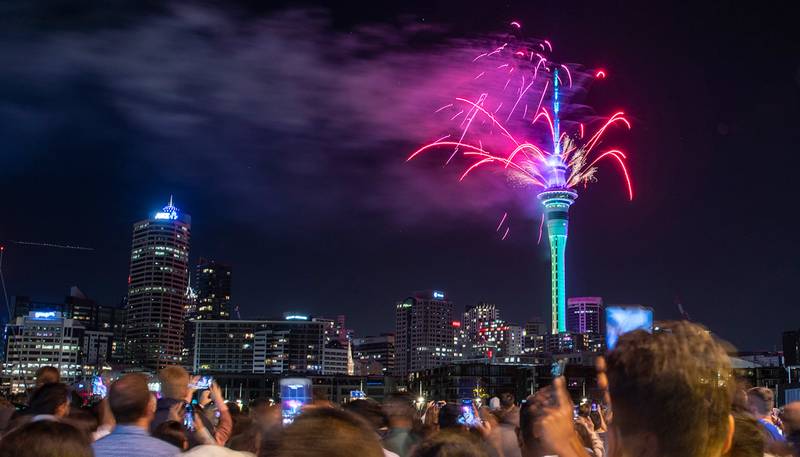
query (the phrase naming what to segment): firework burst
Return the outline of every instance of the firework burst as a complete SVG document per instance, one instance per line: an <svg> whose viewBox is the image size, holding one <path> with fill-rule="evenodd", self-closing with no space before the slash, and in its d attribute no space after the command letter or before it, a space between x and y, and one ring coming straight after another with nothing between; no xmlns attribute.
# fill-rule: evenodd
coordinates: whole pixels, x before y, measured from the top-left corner
<svg viewBox="0 0 800 457"><path fill-rule="evenodd" d="M604 119L586 119L578 114L583 106L571 103L593 79L606 79L606 70L584 71L577 65L560 64L551 60L552 46L548 40L524 41L510 34L507 40L475 57L476 73L471 83L473 96L458 97L436 111L458 125L451 133L416 150L408 157L407 162L431 150L451 151L445 161L445 166L459 156L468 161L459 179L461 180L480 169L491 168L501 171L514 183L543 189L574 189L595 181L600 163L611 160L620 168L629 199L633 199L633 188L626 164L628 156L618 148L602 148L605 133L611 126L631 127L623 112L617 112ZM510 23L513 31L518 31L522 26L516 21ZM586 130L595 125L597 130L586 136Z"/></svg>

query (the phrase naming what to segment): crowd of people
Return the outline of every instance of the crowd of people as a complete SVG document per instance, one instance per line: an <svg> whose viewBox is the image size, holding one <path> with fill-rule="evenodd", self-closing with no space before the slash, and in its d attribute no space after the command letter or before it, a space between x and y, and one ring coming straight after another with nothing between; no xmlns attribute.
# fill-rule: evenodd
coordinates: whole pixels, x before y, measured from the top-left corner
<svg viewBox="0 0 800 457"><path fill-rule="evenodd" d="M167 367L158 373L162 392L159 399L148 389L148 378L142 374L125 374L110 385L106 399L90 406L82 405L68 386L60 382L58 371L50 366L39 371L36 388L16 404L0 399L0 456L69 457L256 456L260 457L349 456L378 457L713 457L800 456L800 402L788 404L776 411L772 390L759 387L744 390L733 379L727 349L703 328L685 321L665 324L656 333L637 331L622 335L615 349L597 361L599 398L575 405L568 394L563 377L519 402L512 392L503 392L483 403L430 402L421 409L407 392L390 393L381 403L371 399L358 399L339 406L317 397L286 425L279 406L265 400L254 400L240 409L237 403L227 403L216 383L205 389L195 390L196 381L181 367Z"/></svg>

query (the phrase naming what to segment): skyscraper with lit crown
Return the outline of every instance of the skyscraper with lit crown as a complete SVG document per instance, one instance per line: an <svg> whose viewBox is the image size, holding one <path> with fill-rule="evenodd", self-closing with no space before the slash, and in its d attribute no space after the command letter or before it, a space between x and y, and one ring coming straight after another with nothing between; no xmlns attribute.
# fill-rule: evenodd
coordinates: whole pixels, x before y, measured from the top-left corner
<svg viewBox="0 0 800 457"><path fill-rule="evenodd" d="M174 206L171 196L168 205L151 217L134 224L130 263L126 343L126 361L129 366L153 370L166 366L180 363L184 329L184 310L189 276L188 263L191 229L191 218Z"/></svg>

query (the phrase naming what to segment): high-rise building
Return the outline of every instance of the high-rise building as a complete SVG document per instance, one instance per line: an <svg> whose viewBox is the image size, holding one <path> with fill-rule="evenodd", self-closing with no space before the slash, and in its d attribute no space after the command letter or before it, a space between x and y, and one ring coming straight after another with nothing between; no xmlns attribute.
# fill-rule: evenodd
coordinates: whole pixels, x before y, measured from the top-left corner
<svg viewBox="0 0 800 457"><path fill-rule="evenodd" d="M363 375L390 375L394 372L395 352L395 334L391 333L383 333L378 336L369 336L353 339L353 352L356 364L356 374Z"/></svg>
<svg viewBox="0 0 800 457"><path fill-rule="evenodd" d="M35 372L42 366L53 366L59 369L63 383L72 383L82 375L81 362L81 344L84 328L73 319L66 318L58 311L30 311L28 315L18 317L6 327L6 357L2 372L3 384L13 392L23 392L35 385Z"/></svg>
<svg viewBox="0 0 800 457"><path fill-rule="evenodd" d="M222 320L231 318L231 267L215 261L201 258L196 267L192 290L197 294L195 319L202 320Z"/></svg>
<svg viewBox="0 0 800 457"><path fill-rule="evenodd" d="M121 306L111 306L101 305L89 298L77 287L73 286L63 302L46 302L32 299L27 296L16 296L14 305L12 321L20 317L26 317L32 312L57 312L65 319L70 319L85 329L84 338L88 338L92 341L81 341L81 347L92 348L91 352L86 353L82 362L89 366L122 361L122 349L124 345L125 331L125 318L126 310ZM107 343L109 347L103 347Z"/></svg>
<svg viewBox="0 0 800 457"><path fill-rule="evenodd" d="M504 344L501 348L501 354L504 356L519 355L524 353L524 329L522 326L510 324L506 326L506 330L504 338Z"/></svg>
<svg viewBox="0 0 800 457"><path fill-rule="evenodd" d="M342 346L337 340L333 342L328 344L323 347L321 373L326 374L341 374L345 375L350 374L348 362L349 358L349 341L346 346Z"/></svg>
<svg viewBox="0 0 800 457"><path fill-rule="evenodd" d="M445 293L440 291L430 291L417 293L396 304L395 375L404 376L411 372L432 368L449 363L453 357L453 303L446 299Z"/></svg>
<svg viewBox="0 0 800 457"><path fill-rule="evenodd" d="M524 341L524 353L536 353L544 351L544 335L548 333L546 323L540 317L536 317L525 323L523 331Z"/></svg>
<svg viewBox="0 0 800 457"><path fill-rule="evenodd" d="M568 299L567 307L566 322L567 331L577 333L588 333L605 334L605 309L602 297L574 297Z"/></svg>
<svg viewBox="0 0 800 457"><path fill-rule="evenodd" d="M192 369L196 373L258 373L279 375L284 374L346 374L348 370L348 349L335 341L325 344L326 319L318 319L298 314L289 314L284 319L256 320L194 320L195 334Z"/></svg>
<svg viewBox="0 0 800 457"><path fill-rule="evenodd" d="M255 334L266 322L262 320L208 320L191 320L195 335L194 342L195 346L191 352L193 358L191 371L195 373L215 372L226 373L253 373L253 359L256 345Z"/></svg>
<svg viewBox="0 0 800 457"><path fill-rule="evenodd" d="M485 302L481 302L477 304L467 307L463 314L462 323L463 332L466 339L466 349L464 355L465 358L483 357L487 355L486 349L495 348L494 344L487 344L487 335L480 332L487 326L492 327L487 323L496 322L500 322L500 310L496 305Z"/></svg>
<svg viewBox="0 0 800 457"><path fill-rule="evenodd" d="M191 218L174 206L171 197L169 204L149 218L135 223L133 227L128 295L128 308L126 338L127 363L133 367L156 370L168 365L180 364L184 332L184 316L189 276L188 264L191 230Z"/></svg>

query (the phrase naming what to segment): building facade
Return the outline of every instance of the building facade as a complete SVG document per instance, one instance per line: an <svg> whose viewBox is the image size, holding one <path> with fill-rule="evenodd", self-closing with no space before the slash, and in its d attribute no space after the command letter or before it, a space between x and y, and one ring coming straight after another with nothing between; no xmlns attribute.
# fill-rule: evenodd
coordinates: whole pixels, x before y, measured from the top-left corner
<svg viewBox="0 0 800 457"><path fill-rule="evenodd" d="M496 305L485 302L482 302L475 305L468 307L463 314L461 324L470 347L474 347L480 344L480 340L483 339L479 332L484 328L487 322L493 322L501 320L500 311ZM465 357L472 357L476 355L467 353Z"/></svg>
<svg viewBox="0 0 800 457"><path fill-rule="evenodd" d="M182 347L184 340L184 316L189 277L188 261L191 231L191 217L173 206L171 198L169 204L153 216L134 224L130 263L126 341L127 364L132 367L155 370L182 362Z"/></svg>
<svg viewBox="0 0 800 457"><path fill-rule="evenodd" d="M394 375L404 376L411 372L436 367L449 363L453 358L454 347L453 320L453 303L445 298L445 294L440 291L418 292L395 305L396 318L395 345L396 350Z"/></svg>
<svg viewBox="0 0 800 457"><path fill-rule="evenodd" d="M194 318L200 320L223 320L231 318L231 295L232 279L230 266L211 260L201 258L196 267L193 284L193 290L196 295L196 305Z"/></svg>
<svg viewBox="0 0 800 457"><path fill-rule="evenodd" d="M581 333L588 333L605 334L605 309L602 297L574 297L568 299L567 303L566 326L568 332Z"/></svg>
<svg viewBox="0 0 800 457"><path fill-rule="evenodd" d="M325 321L298 315L289 315L283 319L261 320L194 320L195 344L193 351L192 370L196 373L253 373L279 375L288 374L333 374L348 373L348 349L337 344L325 344Z"/></svg>
<svg viewBox="0 0 800 457"><path fill-rule="evenodd" d="M23 392L35 385L35 375L37 370L43 366L55 366L60 372L63 383L73 383L82 375L81 358L81 344L84 328L73 319L66 318L58 311L30 311L27 316L18 317L6 327L6 356L2 374L4 386L12 392Z"/></svg>
<svg viewBox="0 0 800 457"><path fill-rule="evenodd" d="M353 339L353 354L356 366L356 374L367 375L390 375L394 372L395 352L395 333L384 333L377 336L369 336Z"/></svg>
<svg viewBox="0 0 800 457"><path fill-rule="evenodd" d="M523 350L526 353L539 353L544 351L544 336L548 333L546 323L540 318L535 318L525 323L523 330L523 339L524 337Z"/></svg>
<svg viewBox="0 0 800 457"><path fill-rule="evenodd" d="M70 319L85 329L84 337L88 337L98 334L103 334L103 344L108 344L109 348L99 347L96 340L81 342L81 347L90 347L100 354L96 357L92 354L87 354L85 362L90 365L122 362L124 355L123 350L125 338L125 324L126 310L121 306L111 306L101 305L84 295L78 287L73 286L63 302L49 302L34 300L27 296L16 296L12 316L12 322L19 317L26 317L32 312L58 312L64 319Z"/></svg>

